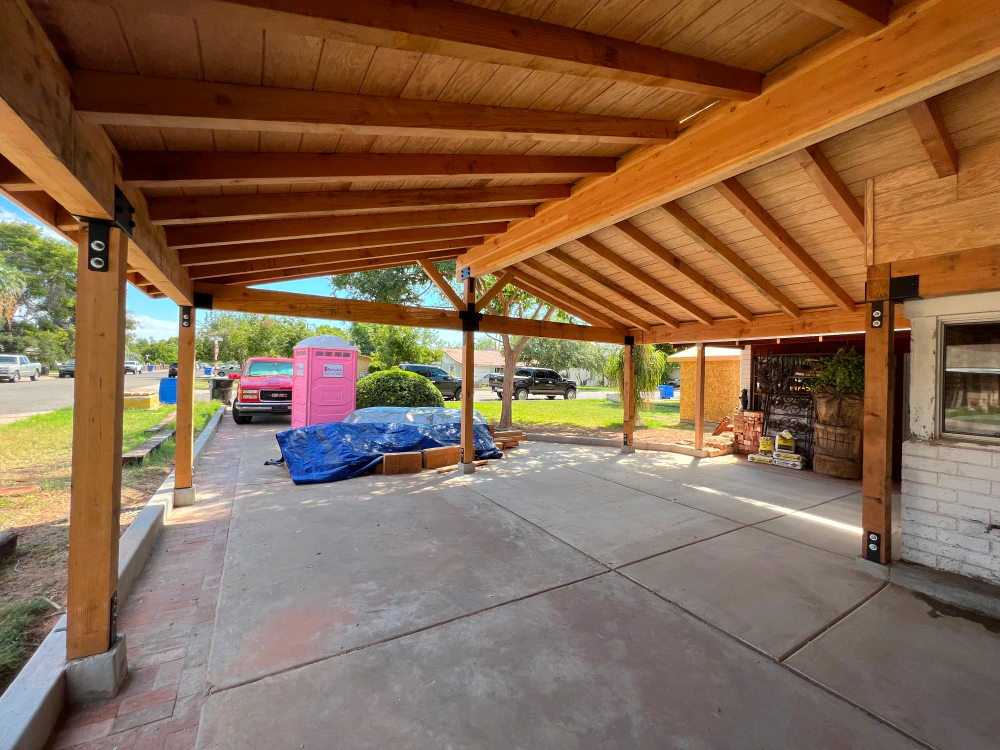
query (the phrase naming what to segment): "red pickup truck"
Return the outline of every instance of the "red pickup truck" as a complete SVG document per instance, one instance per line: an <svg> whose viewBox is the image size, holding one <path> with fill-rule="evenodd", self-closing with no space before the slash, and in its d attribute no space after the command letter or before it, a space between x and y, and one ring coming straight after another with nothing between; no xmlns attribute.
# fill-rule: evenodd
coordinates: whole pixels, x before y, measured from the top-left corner
<svg viewBox="0 0 1000 750"><path fill-rule="evenodd" d="M291 414L293 359L257 357L247 361L240 377L236 397L233 404L233 419L238 424L251 423L253 414Z"/></svg>

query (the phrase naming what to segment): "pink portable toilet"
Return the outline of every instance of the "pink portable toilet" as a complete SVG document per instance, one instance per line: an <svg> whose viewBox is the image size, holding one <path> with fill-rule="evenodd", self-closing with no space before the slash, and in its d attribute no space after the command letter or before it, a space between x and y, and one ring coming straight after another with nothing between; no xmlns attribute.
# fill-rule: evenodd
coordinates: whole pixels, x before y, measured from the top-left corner
<svg viewBox="0 0 1000 750"><path fill-rule="evenodd" d="M294 363L292 409L292 427L297 428L317 424L342 422L355 408L357 377L358 350L342 338L330 335L305 338L294 349Z"/></svg>

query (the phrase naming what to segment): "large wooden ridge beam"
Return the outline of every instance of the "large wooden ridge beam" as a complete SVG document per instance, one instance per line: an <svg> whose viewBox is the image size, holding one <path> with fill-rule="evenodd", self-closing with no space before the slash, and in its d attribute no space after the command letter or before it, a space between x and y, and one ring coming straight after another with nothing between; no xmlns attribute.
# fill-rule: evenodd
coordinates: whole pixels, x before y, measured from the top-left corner
<svg viewBox="0 0 1000 750"><path fill-rule="evenodd" d="M439 55L487 63L621 81L728 99L747 100L760 93L762 75L756 72L643 45L448 0L338 0L326 3L302 0L92 0L105 5L261 27L290 33Z"/></svg>
<svg viewBox="0 0 1000 750"><path fill-rule="evenodd" d="M449 226L499 222L520 218L527 218L533 215L533 206L514 205L507 206L436 211L417 211L335 217L327 217L172 227L166 230L168 244L175 249L224 244L236 244L260 241L317 237L404 228Z"/></svg>
<svg viewBox="0 0 1000 750"><path fill-rule="evenodd" d="M278 291L255 289L197 282L194 291L212 295L212 310L283 315L345 321L423 327L451 330L462 330L462 322L455 310L436 309L308 295ZM536 337L621 344L627 332L623 330L491 315L486 315L481 321L480 330L487 333L503 333Z"/></svg>
<svg viewBox="0 0 1000 750"><path fill-rule="evenodd" d="M479 277L686 195L879 118L948 89L1000 69L1000 26L991 10L979 0L922 0L897 7L882 33L829 44L807 60L778 71L765 81L765 95L738 106L721 107L699 124L682 131L672 144L646 147L622 159L616 174L593 182L564 201L539 207L535 217L512 227L510 231L461 257L458 266Z"/></svg>
<svg viewBox="0 0 1000 750"><path fill-rule="evenodd" d="M131 126L402 136L482 138L513 140L635 144L665 143L676 137L676 124L666 121L408 99L139 76L80 71L74 74L74 101L84 120L95 124Z"/></svg>
<svg viewBox="0 0 1000 750"><path fill-rule="evenodd" d="M426 178L479 177L556 177L573 178L612 174L616 166L616 159L607 157L520 155L374 154L183 152L132 151L123 153L123 181L134 187L194 187L286 183L312 183L339 180Z"/></svg>
<svg viewBox="0 0 1000 750"><path fill-rule="evenodd" d="M480 204L529 204L569 197L571 187L565 183L501 187L334 191L272 194L204 196L190 197L153 197L148 200L150 218L153 223L162 225L207 223L329 215L351 212L371 212L395 209L428 207L455 208Z"/></svg>

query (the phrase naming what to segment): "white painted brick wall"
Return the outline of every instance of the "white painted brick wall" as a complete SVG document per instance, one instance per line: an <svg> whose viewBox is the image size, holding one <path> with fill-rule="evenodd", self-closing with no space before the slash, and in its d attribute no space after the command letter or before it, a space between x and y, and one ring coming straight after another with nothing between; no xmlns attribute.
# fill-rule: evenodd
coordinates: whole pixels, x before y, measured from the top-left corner
<svg viewBox="0 0 1000 750"><path fill-rule="evenodd" d="M903 444L902 523L902 556L904 560L1000 584L1000 448L970 443L953 444L949 441L908 441Z"/></svg>

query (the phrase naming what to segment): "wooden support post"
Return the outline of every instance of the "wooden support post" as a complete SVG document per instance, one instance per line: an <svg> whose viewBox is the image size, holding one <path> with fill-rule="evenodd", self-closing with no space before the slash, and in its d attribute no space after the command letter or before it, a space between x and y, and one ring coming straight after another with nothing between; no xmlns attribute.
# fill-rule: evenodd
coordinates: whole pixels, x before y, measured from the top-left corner
<svg viewBox="0 0 1000 750"><path fill-rule="evenodd" d="M892 437L895 371L894 340L894 305L888 297L889 264L869 267L867 292L869 313L865 335L865 381L863 437L863 472L862 481L863 509L862 524L864 532L862 555L865 559L887 565L891 559L892 515Z"/></svg>
<svg viewBox="0 0 1000 750"><path fill-rule="evenodd" d="M701 450L703 446L704 418L705 388L706 366L705 343L698 343L696 350L696 370L694 403L695 407L695 429L694 446L696 450Z"/></svg>
<svg viewBox="0 0 1000 750"><path fill-rule="evenodd" d="M475 469L475 450L473 430L474 393L475 389L475 349L474 330L469 330L471 321L466 319L463 335L461 409L461 437L462 457L460 467L462 473L473 473ZM469 316L476 316L476 291L475 278L464 279L464 297Z"/></svg>
<svg viewBox="0 0 1000 750"><path fill-rule="evenodd" d="M195 312L192 307L182 306L179 313L177 394L175 474L175 506L194 505L193 464L193 420L194 398L195 356Z"/></svg>
<svg viewBox="0 0 1000 750"><path fill-rule="evenodd" d="M635 370L634 347L634 340L631 336L626 339L624 347L623 392L623 438L622 453L634 453L634 433L635 411L634 384Z"/></svg>
<svg viewBox="0 0 1000 750"><path fill-rule="evenodd" d="M88 265L88 250L92 229L85 226L80 232L77 289L76 361L80 364L74 382L74 422L72 452L67 611L67 660L106 653L116 640L119 529L122 464L124 369L128 238L119 228L104 229L105 238L96 230L94 240L107 242L107 271L92 270Z"/></svg>

